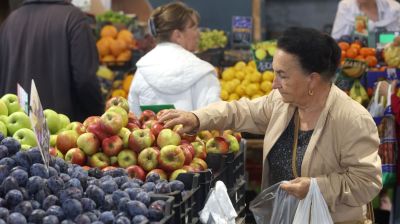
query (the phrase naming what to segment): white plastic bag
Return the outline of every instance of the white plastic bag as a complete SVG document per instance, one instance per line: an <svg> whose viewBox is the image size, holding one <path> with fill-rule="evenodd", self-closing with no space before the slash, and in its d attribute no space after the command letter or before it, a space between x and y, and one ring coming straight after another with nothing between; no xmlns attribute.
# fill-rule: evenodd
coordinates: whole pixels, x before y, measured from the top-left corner
<svg viewBox="0 0 400 224"><path fill-rule="evenodd" d="M299 200L294 197L290 195L285 191L280 188L281 184L288 181L283 181L269 187L261 192L254 200L250 202L249 208L253 214L257 224L268 224L272 223L287 224L292 224L293 220Z"/></svg>
<svg viewBox="0 0 400 224"><path fill-rule="evenodd" d="M308 194L304 199L299 202L293 222L293 224L334 224L332 219L327 205L321 193L315 178L311 178L311 180Z"/></svg>
<svg viewBox="0 0 400 224"><path fill-rule="evenodd" d="M208 198L202 211L200 211L200 220L202 223L213 224L235 224L235 218L238 216L232 204L228 194L227 189L224 183L220 181L217 181Z"/></svg>
<svg viewBox="0 0 400 224"><path fill-rule="evenodd" d="M385 102L385 96L383 96L379 97L379 91L382 80L379 83L378 81L372 100L371 98L371 102L368 108L369 113L370 111L371 116L375 118L377 117L381 117L384 115L384 111L386 107ZM389 85L389 91L391 94L391 85ZM387 96L389 96L387 100L390 100L390 95Z"/></svg>

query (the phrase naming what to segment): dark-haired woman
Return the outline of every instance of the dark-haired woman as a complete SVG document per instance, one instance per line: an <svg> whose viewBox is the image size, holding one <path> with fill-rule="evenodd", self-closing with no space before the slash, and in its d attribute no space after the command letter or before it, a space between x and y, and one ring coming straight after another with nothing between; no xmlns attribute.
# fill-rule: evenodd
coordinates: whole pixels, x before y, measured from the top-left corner
<svg viewBox="0 0 400 224"><path fill-rule="evenodd" d="M153 13L149 21L149 27L152 34L157 39L158 45L138 61L136 74L130 88L130 92L128 98L130 110L137 114L141 114L140 105L167 104L172 104L178 109L189 111L198 109L212 103L220 100L220 85L214 67L207 62L200 59L193 54L198 45L199 37L199 32L198 28L199 16L197 12L183 4L175 2L156 8Z"/></svg>
<svg viewBox="0 0 400 224"><path fill-rule="evenodd" d="M287 184L280 185L284 189L301 200L308 193L311 177L315 178L328 206L334 223L363 223L366 218L366 206L379 192L382 186L381 179L381 163L377 152L379 143L377 128L369 112L342 91L332 83L340 58L340 49L332 38L313 29L301 28L289 28L278 40L278 50L274 56L273 67L276 77L273 83L273 90L269 95L252 100L242 99L238 101L217 103L193 112L185 112L174 110L168 111L159 119L166 122L165 126L170 127L179 123L184 125L182 131L187 132L208 129L231 129L265 135L263 155L263 188L284 180L292 180Z"/></svg>

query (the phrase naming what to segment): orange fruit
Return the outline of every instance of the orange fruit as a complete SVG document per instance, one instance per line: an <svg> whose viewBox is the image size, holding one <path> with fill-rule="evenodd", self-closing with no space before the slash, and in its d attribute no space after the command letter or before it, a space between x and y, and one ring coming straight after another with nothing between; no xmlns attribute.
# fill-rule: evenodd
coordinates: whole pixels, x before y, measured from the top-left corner
<svg viewBox="0 0 400 224"><path fill-rule="evenodd" d="M109 42L103 39L99 39L101 40L97 41L96 46L98 50L99 55L102 57L110 53L109 44Z"/></svg>
<svg viewBox="0 0 400 224"><path fill-rule="evenodd" d="M344 60L346 57L346 51L345 50L341 50L341 60Z"/></svg>
<svg viewBox="0 0 400 224"><path fill-rule="evenodd" d="M127 47L126 43L122 40L118 40L120 39L113 41L110 46L111 53L115 56L118 57L118 55L122 53Z"/></svg>
<svg viewBox="0 0 400 224"><path fill-rule="evenodd" d="M346 42L339 42L338 45L342 50L343 51L344 50L345 51L350 48L350 45Z"/></svg>
<svg viewBox="0 0 400 224"><path fill-rule="evenodd" d="M131 51L127 50L124 51L118 55L117 60L118 61L123 61L121 62L129 61L131 58Z"/></svg>
<svg viewBox="0 0 400 224"><path fill-rule="evenodd" d="M361 44L359 42L355 42L351 44L350 47L351 48L355 48L359 50L361 48Z"/></svg>
<svg viewBox="0 0 400 224"><path fill-rule="evenodd" d="M376 63L378 62L376 57L374 56L367 56L365 59L365 60L367 63L369 67L374 67L378 64Z"/></svg>
<svg viewBox="0 0 400 224"><path fill-rule="evenodd" d="M132 44L133 42L133 35L130 31L126 30L122 30L118 33L117 38L118 39L123 40L127 45L128 46Z"/></svg>
<svg viewBox="0 0 400 224"><path fill-rule="evenodd" d="M358 49L350 47L351 48L347 50L346 53L346 57L349 58L355 58L358 54Z"/></svg>
<svg viewBox="0 0 400 224"><path fill-rule="evenodd" d="M126 98L127 96L127 92L126 94L125 90L121 89L115 89L117 90L113 90L112 93L112 97L122 97Z"/></svg>
<svg viewBox="0 0 400 224"><path fill-rule="evenodd" d="M111 62L115 62L116 58L115 59L114 55L107 55L103 57L101 61L106 63Z"/></svg>
<svg viewBox="0 0 400 224"><path fill-rule="evenodd" d="M357 55L354 59L361 61L365 61L365 57L362 55Z"/></svg>
<svg viewBox="0 0 400 224"><path fill-rule="evenodd" d="M364 47L360 49L359 53L364 56L375 56L376 52L375 48L368 48Z"/></svg>
<svg viewBox="0 0 400 224"><path fill-rule="evenodd" d="M134 76L132 75L128 75L124 78L123 82L122 87L126 92L129 92L131 83L133 79Z"/></svg>
<svg viewBox="0 0 400 224"><path fill-rule="evenodd" d="M111 25L107 25L105 26L101 29L100 36L103 37L107 37L116 38L116 37L118 33L117 29L115 29L117 28Z"/></svg>

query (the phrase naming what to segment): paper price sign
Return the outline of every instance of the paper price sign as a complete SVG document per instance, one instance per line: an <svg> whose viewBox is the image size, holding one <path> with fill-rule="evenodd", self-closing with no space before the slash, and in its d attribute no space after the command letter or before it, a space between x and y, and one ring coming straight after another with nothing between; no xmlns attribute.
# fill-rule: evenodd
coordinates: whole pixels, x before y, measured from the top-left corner
<svg viewBox="0 0 400 224"><path fill-rule="evenodd" d="M252 41L252 27L253 29L252 21L252 17L244 16L233 16L232 19L232 43L234 46L243 47L249 47Z"/></svg>
<svg viewBox="0 0 400 224"><path fill-rule="evenodd" d="M19 103L21 108L23 108L24 112L27 114L29 114L29 108L28 99L28 95L26 91L18 84L17 85L17 92Z"/></svg>
<svg viewBox="0 0 400 224"><path fill-rule="evenodd" d="M37 90L33 79L32 81L31 87L30 102L30 118L33 129L36 135L37 140L40 151L45 165L48 169L50 156L49 152L49 148L50 134L47 126L46 121L43 110Z"/></svg>

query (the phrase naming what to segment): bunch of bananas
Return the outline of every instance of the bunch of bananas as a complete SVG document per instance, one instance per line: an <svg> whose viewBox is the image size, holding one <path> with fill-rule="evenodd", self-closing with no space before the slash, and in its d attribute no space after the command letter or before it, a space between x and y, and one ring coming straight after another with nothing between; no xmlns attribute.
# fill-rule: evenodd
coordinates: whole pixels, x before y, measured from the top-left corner
<svg viewBox="0 0 400 224"><path fill-rule="evenodd" d="M358 79L355 79L352 87L350 90L349 96L354 100L358 102L363 105L367 103L368 103L369 99L367 92L364 87L363 87Z"/></svg>
<svg viewBox="0 0 400 224"><path fill-rule="evenodd" d="M358 78L364 74L366 72L367 68L367 64L364 62L358 60L350 59L346 59L342 67L342 72L347 76L351 78Z"/></svg>

